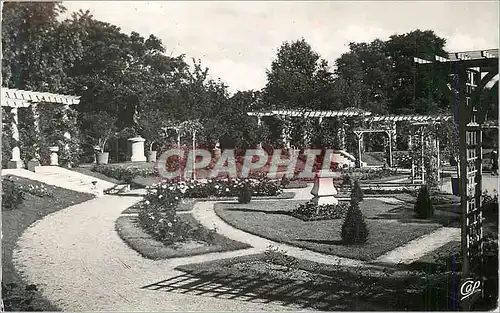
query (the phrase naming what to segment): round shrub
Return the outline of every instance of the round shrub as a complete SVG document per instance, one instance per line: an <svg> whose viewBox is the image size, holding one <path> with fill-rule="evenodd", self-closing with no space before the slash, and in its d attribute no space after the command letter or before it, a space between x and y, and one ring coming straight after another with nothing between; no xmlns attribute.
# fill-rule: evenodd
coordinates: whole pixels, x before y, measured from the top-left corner
<svg viewBox="0 0 500 313"><path fill-rule="evenodd" d="M351 175L347 174L343 174L342 177L342 186L346 186L344 187L351 186L352 184L352 180Z"/></svg>
<svg viewBox="0 0 500 313"><path fill-rule="evenodd" d="M290 184L290 180L286 174L282 176L281 181L280 183L281 187L285 187L289 185Z"/></svg>
<svg viewBox="0 0 500 313"><path fill-rule="evenodd" d="M415 213L417 218L421 219L425 219L429 218L433 216L434 210L431 200L430 196L429 189L427 185L423 185L420 189L417 198L414 208Z"/></svg>
<svg viewBox="0 0 500 313"><path fill-rule="evenodd" d="M301 219L305 221L323 220L334 219L340 219L345 217L348 207L348 202L340 202L336 205L319 205L315 200L311 200L307 202L302 204L301 204L292 211L291 215L297 218Z"/></svg>
<svg viewBox="0 0 500 313"><path fill-rule="evenodd" d="M20 185L15 184L11 179L5 178L7 179L3 179L2 186L2 210L12 210L16 209L21 205L24 200L25 195L23 190Z"/></svg>
<svg viewBox="0 0 500 313"><path fill-rule="evenodd" d="M348 210L341 229L341 235L342 241L346 244L359 244L364 243L367 241L369 233L364 217L361 211L357 202L352 202Z"/></svg>

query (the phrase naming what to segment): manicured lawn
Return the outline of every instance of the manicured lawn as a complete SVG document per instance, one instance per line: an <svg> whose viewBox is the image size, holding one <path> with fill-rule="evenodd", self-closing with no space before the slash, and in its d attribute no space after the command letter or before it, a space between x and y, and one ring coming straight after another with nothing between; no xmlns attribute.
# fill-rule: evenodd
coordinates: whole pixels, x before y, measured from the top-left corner
<svg viewBox="0 0 500 313"><path fill-rule="evenodd" d="M210 246L208 243L199 241L190 241L173 246L166 246L162 243L154 239L148 234L142 230L137 221L137 217L126 216L122 216L117 219L115 226L120 237L133 249L143 256L150 259L165 259L188 256L217 252L228 251L250 248L250 245L229 239L216 233L214 241ZM179 215L180 219L194 226L199 224L190 213Z"/></svg>
<svg viewBox="0 0 500 313"><path fill-rule="evenodd" d="M107 176L98 172L96 172L92 171L90 167L75 167L77 168L72 168L70 169L74 171L82 174L100 179L106 181L116 184L124 184L125 182Z"/></svg>
<svg viewBox="0 0 500 313"><path fill-rule="evenodd" d="M340 243L340 233L343 219L304 222L289 215L288 212L301 202L293 201L280 202L276 201L254 202L245 205L241 204L220 203L215 205L215 212L225 221L235 227L253 234L258 235L279 242L286 243L316 251L345 257L363 260L371 260L408 242L439 228L439 224L429 222L425 223L408 222L403 223L396 220L374 219L381 215L386 214L391 210L398 207L394 205L389 205L377 200L366 200L360 203L360 208L365 215L370 235L366 245L346 246Z"/></svg>
<svg viewBox="0 0 500 313"><path fill-rule="evenodd" d="M269 302L274 302L303 309L312 309L329 311L342 310L421 310L430 309L422 298L424 286L420 276L412 276L405 272L389 274L371 269L357 268L346 268L331 264L322 264L290 257L283 258L275 254L264 253L253 255L182 266L176 268L187 273L177 279L192 277L189 281L178 283L171 287L184 293L199 292L203 285L209 285L215 296L232 295L236 299L259 299ZM169 282L162 282L163 286Z"/></svg>
<svg viewBox="0 0 500 313"><path fill-rule="evenodd" d="M435 208L433 216L428 219L419 219L415 217L414 209L414 205L408 204L404 204L393 209L388 212L383 214L379 214L376 218L383 219L396 220L402 223L418 223L425 224L434 223L439 224L443 226L450 227L460 227L460 221L461 217L459 208L451 210L445 209L445 205L442 205Z"/></svg>
<svg viewBox="0 0 500 313"><path fill-rule="evenodd" d="M17 272L12 262L12 253L16 245L17 240L28 227L36 221L41 219L47 215L65 208L92 199L94 195L82 193L47 185L24 178L18 178L12 175L17 183L25 185L31 184L44 185L53 193L54 197L38 197L27 193L24 201L18 209L7 211L2 210L2 230L3 234L2 243L2 258L3 284L15 283L20 288L19 292L23 290L25 285L22 280L21 276ZM58 308L45 300L40 294L36 294L33 305L34 309L40 309L46 311L54 311Z"/></svg>
<svg viewBox="0 0 500 313"><path fill-rule="evenodd" d="M284 186L284 189L304 188L306 188L308 187L308 182L299 180L292 180L294 181L290 181L288 185Z"/></svg>

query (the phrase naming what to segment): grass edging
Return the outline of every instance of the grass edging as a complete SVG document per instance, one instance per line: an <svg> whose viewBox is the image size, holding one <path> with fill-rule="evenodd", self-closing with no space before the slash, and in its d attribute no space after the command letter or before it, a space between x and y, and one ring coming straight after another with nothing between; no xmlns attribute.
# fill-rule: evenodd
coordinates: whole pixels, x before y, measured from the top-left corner
<svg viewBox="0 0 500 313"><path fill-rule="evenodd" d="M232 240L219 234L215 233L215 245L209 245L199 246L189 249L177 249L165 246L164 244L154 239L141 228L137 222L137 217L133 216L120 216L115 222L115 229L120 237L129 247L137 252L144 257L150 259L157 260L184 257L204 254L218 252L223 252L251 248L248 244ZM179 218L193 225L199 224L191 214L181 214Z"/></svg>

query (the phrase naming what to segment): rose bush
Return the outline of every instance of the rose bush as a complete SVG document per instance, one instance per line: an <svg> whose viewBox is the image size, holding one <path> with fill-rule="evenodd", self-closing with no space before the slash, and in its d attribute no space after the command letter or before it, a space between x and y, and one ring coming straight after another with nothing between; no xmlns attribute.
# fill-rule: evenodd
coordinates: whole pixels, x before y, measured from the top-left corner
<svg viewBox="0 0 500 313"><path fill-rule="evenodd" d="M158 184L150 187L150 190L156 189L169 190L170 193L177 192L179 197L186 198L199 198L222 197L238 197L245 185L248 185L252 191L252 196L275 196L282 193L282 188L279 182L273 181L265 177L259 179L249 178L240 178L236 179L228 178L222 178L208 179L207 182L201 182L189 179L182 180L178 179L169 180L165 180Z"/></svg>
<svg viewBox="0 0 500 313"><path fill-rule="evenodd" d="M323 220L332 219L339 219L344 218L349 206L348 202L340 202L336 205L318 205L315 201L311 200L307 202L302 204L301 204L292 211L291 215L297 218L301 219L305 221Z"/></svg>
<svg viewBox="0 0 500 313"><path fill-rule="evenodd" d="M267 179L225 179L210 179L206 182L201 182L194 180L166 180L147 188L147 193L144 199L139 205L139 212L138 221L140 226L155 239L162 242L166 245L171 245L177 242L182 242L188 240L200 240L211 244L214 240L215 230L209 230L199 225L195 227L179 219L175 213L182 198L234 197L236 197L244 190L245 186L250 186L250 189L254 195L276 195L281 194L282 190L278 182L274 182Z"/></svg>

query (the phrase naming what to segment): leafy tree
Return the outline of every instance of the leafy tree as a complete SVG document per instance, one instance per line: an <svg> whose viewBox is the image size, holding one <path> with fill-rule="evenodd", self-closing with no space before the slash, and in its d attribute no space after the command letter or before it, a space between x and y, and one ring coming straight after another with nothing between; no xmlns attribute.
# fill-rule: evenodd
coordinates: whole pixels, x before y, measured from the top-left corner
<svg viewBox="0 0 500 313"><path fill-rule="evenodd" d="M247 112L259 98L259 94L251 90L247 91L239 91L227 100L225 109L222 109L212 116L213 134L217 134L223 147L231 148L244 149L254 147L260 142L266 141L267 133L267 127L263 124L259 126L256 118L248 115Z"/></svg>
<svg viewBox="0 0 500 313"><path fill-rule="evenodd" d="M446 40L437 36L433 31L429 30L425 31L417 30L405 34L391 36L385 45L385 51L392 64L392 90L390 102L390 111L395 113L408 111L413 113L426 114L438 111L441 108L449 108L449 104L444 97L441 89L448 81L447 73L435 71L418 71L414 61L414 57L430 60L434 59L436 55L443 57L449 56L444 49ZM415 101L420 98L419 102Z"/></svg>
<svg viewBox="0 0 500 313"><path fill-rule="evenodd" d="M165 143L165 133L164 128L168 125L170 121L168 112L153 108L146 108L145 110L141 111L137 119L137 127L139 128L138 133L146 139L146 145L148 150L152 151L154 143L159 144Z"/></svg>
<svg viewBox="0 0 500 313"><path fill-rule="evenodd" d="M410 113L427 114L449 109L449 102L445 97L441 89L448 81L447 73L440 71L418 71L413 58L418 57L425 59L434 59L435 55L447 57L447 53L444 49L445 40L439 37L432 31L415 30L406 34L391 36L389 40L385 41L377 39L369 43L351 43L349 51L336 60L336 77L334 87L337 96L336 102L348 106L360 108L377 113Z"/></svg>
<svg viewBox="0 0 500 313"><path fill-rule="evenodd" d="M332 74L329 70L327 61L320 58L319 54L312 50L311 46L303 39L290 42L284 42L278 50L276 59L272 62L270 70L267 70L267 83L263 93L263 100L267 104L268 108L272 107L294 109L300 108L321 109L326 109L332 106L332 88L333 79Z"/></svg>
<svg viewBox="0 0 500 313"><path fill-rule="evenodd" d="M57 16L66 9L58 2L5 2L3 6L2 18L2 68L3 86L20 89L54 92L64 91L64 82L67 77L66 70L72 66L73 62L81 56L83 51L77 35L67 31L66 25L57 21Z"/></svg>
<svg viewBox="0 0 500 313"><path fill-rule="evenodd" d="M339 98L340 102L348 105L346 106L360 108L377 113L387 113L387 104L390 91L390 86L392 70L391 62L385 54L385 47L386 43L377 39L368 44L364 43L349 43L350 51L344 54L336 60L336 70L337 78L335 82L340 93Z"/></svg>
<svg viewBox="0 0 500 313"><path fill-rule="evenodd" d="M116 135L118 130L116 126L117 122L117 118L113 115L109 113L105 112L91 112L87 113L84 113L82 119L82 123L86 124L87 128L91 130L86 135L86 139L90 141L93 145L98 146L101 152L105 152L107 142L114 136Z"/></svg>

